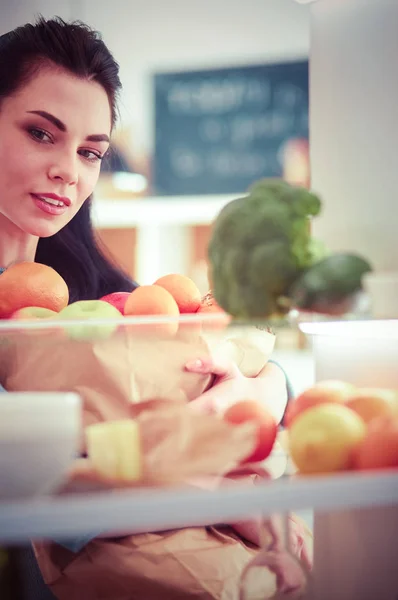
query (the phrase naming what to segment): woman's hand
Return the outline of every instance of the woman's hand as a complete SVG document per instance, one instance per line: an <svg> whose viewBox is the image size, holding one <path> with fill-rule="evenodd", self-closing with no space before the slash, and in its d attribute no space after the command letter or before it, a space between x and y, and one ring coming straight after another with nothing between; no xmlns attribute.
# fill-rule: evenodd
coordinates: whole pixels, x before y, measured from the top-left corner
<svg viewBox="0 0 398 600"><path fill-rule="evenodd" d="M193 373L208 374L214 375L211 387L190 403L191 409L211 414L222 412L236 402L244 400L254 400L259 402L269 409L279 424L283 416L287 402L287 390L285 376L281 369L273 363L267 363L257 377L253 378L245 377L240 371L236 364L230 361L223 362L219 359L215 360L208 357L188 362L185 366L186 370Z"/></svg>
<svg viewBox="0 0 398 600"><path fill-rule="evenodd" d="M211 387L200 396L190 403L191 408L200 412L213 413L223 412L229 406L241 400L254 400L264 404L274 416L278 423L282 420L287 401L287 388L285 376L281 369L273 363L267 363L257 377L253 378L245 377L234 362L228 361L223 362L206 358L190 362L185 365L186 370L191 372L213 375L213 382ZM193 483L197 486L212 489L233 483L244 485L255 484L256 480L262 481L269 478L269 473L257 466L258 472L254 466L249 466L246 473L244 466L241 473L237 471L226 478L215 478L209 477ZM249 520L229 524L239 536L258 546L261 544L262 522L260 518L247 519Z"/></svg>

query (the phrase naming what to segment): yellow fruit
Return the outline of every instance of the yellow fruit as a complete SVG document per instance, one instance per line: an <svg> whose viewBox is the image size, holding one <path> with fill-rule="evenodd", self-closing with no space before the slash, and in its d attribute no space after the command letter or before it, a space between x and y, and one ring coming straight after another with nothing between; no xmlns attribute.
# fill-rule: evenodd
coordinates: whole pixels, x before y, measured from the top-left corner
<svg viewBox="0 0 398 600"><path fill-rule="evenodd" d="M366 434L366 426L364 422L355 412L343 405L335 404L320 404L307 410L300 415L296 417L289 430L289 448L292 459L300 472L307 474L325 473L343 470L351 468L355 449L364 438Z"/></svg>
<svg viewBox="0 0 398 600"><path fill-rule="evenodd" d="M125 420L100 423L86 427L86 436L88 456L97 472L106 479L110 479L126 481L136 481L140 479L142 475L142 460L139 428L136 421L127 419Z"/></svg>

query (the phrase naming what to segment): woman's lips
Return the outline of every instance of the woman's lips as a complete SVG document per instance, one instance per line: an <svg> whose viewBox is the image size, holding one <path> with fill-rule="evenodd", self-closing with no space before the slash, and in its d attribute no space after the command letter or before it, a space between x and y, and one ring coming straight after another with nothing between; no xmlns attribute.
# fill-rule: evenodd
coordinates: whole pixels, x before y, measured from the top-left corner
<svg viewBox="0 0 398 600"><path fill-rule="evenodd" d="M46 195L41 195L30 193L32 198L37 207L47 214L58 216L64 214L68 208L70 204L70 200L62 198L58 196L52 194Z"/></svg>

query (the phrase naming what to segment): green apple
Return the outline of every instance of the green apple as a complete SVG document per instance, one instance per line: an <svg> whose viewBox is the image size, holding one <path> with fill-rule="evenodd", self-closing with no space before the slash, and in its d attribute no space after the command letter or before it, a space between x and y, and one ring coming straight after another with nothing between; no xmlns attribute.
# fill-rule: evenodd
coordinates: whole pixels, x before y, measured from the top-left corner
<svg viewBox="0 0 398 600"><path fill-rule="evenodd" d="M57 312L47 308L39 307L31 306L33 307L25 307L18 310L12 314L10 318L14 320L33 320L46 319L53 318L58 316Z"/></svg>
<svg viewBox="0 0 398 600"><path fill-rule="evenodd" d="M60 311L58 316L61 321L73 320L74 321L80 321L70 325L64 326L67 333L70 338L76 340L83 340L87 341L99 339L105 339L109 337L117 330L118 323L107 323L107 321L114 320L120 320L122 316L119 310L107 302L100 300L84 300L72 303ZM89 325L88 321L96 321Z"/></svg>
<svg viewBox="0 0 398 600"><path fill-rule="evenodd" d="M30 306L16 310L9 318L14 321L21 321L20 328L17 329L18 335L22 334L25 336L30 336L36 338L46 336L52 340L54 335L65 334L55 326L50 328L45 327L42 329L32 328L31 330L28 326L27 321L31 322L50 321L54 322L58 316L57 312L47 308L34 306Z"/></svg>

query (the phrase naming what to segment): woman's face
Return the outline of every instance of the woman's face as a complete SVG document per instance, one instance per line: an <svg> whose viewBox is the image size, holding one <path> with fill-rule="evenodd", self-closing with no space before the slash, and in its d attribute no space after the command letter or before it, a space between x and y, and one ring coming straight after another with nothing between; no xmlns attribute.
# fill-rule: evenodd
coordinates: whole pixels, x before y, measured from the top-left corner
<svg viewBox="0 0 398 600"><path fill-rule="evenodd" d="M111 128L111 110L106 92L99 83L80 79L63 71L49 67L43 69L24 87L13 96L3 100L0 106L0 224L15 227L25 233L40 237L46 237L55 234L70 221L93 191L99 176L101 159L108 148Z"/></svg>

